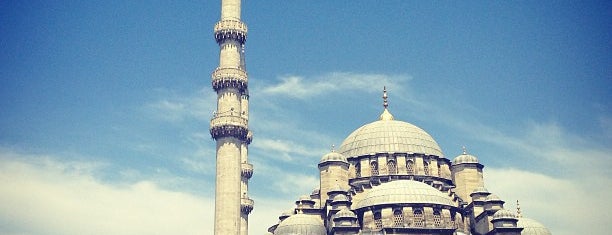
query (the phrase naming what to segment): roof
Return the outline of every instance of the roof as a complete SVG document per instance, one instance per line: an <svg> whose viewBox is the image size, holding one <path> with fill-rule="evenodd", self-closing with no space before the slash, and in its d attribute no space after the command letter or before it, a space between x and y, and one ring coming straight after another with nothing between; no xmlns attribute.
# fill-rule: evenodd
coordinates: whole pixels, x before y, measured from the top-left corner
<svg viewBox="0 0 612 235"><path fill-rule="evenodd" d="M352 209L358 209L376 205L396 204L400 204L404 203L409 204L432 204L454 206L450 198L445 194L429 185L418 181L408 180L396 180L390 182L384 183L378 186L373 187L370 191L365 192L365 195L359 200L354 203Z"/></svg>
<svg viewBox="0 0 612 235"><path fill-rule="evenodd" d="M405 122L392 119L386 108L380 119L371 123L364 125L353 132L343 141L338 152L342 154L348 158L379 153L417 153L436 156L443 157L442 151L436 141L426 132L422 129L412 124Z"/></svg>

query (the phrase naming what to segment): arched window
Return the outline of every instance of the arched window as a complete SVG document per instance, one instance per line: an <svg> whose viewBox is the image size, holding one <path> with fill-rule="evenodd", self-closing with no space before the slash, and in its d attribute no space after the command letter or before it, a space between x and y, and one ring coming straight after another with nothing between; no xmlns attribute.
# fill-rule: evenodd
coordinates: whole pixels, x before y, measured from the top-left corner
<svg viewBox="0 0 612 235"><path fill-rule="evenodd" d="M374 215L374 220L376 229L382 229L382 217L380 212L375 212Z"/></svg>
<svg viewBox="0 0 612 235"><path fill-rule="evenodd" d="M407 173L410 174L414 174L414 162L412 160L408 160L406 164L407 169Z"/></svg>
<svg viewBox="0 0 612 235"><path fill-rule="evenodd" d="M397 166L395 161L393 160L389 160L387 163L388 173L391 174L397 174Z"/></svg>
<svg viewBox="0 0 612 235"><path fill-rule="evenodd" d="M394 211L394 223L395 227L403 227L404 223L404 219L403 214L401 209L397 209L395 210Z"/></svg>
<svg viewBox="0 0 612 235"><path fill-rule="evenodd" d="M355 173L357 178L361 177L361 167L360 163L356 163L355 166Z"/></svg>
<svg viewBox="0 0 612 235"><path fill-rule="evenodd" d="M434 210L433 216L434 224L435 227L442 227L443 223L442 225L442 220L441 215L439 210Z"/></svg>
<svg viewBox="0 0 612 235"><path fill-rule="evenodd" d="M371 164L371 175L373 176L377 176L379 173L378 167L378 163L376 161L372 161Z"/></svg>
<svg viewBox="0 0 612 235"><path fill-rule="evenodd" d="M430 165L426 162L424 162L424 171L425 175L430 175L429 166Z"/></svg>

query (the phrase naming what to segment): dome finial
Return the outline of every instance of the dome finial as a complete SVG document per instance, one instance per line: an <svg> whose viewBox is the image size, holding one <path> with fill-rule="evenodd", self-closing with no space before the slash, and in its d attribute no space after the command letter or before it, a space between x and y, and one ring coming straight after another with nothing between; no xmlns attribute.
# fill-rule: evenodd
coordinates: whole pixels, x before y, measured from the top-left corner
<svg viewBox="0 0 612 235"><path fill-rule="evenodd" d="M384 110L382 114L380 116L379 120L383 120L386 121L390 120L394 120L394 118L392 114L388 111L388 102L387 98L388 98L386 87L385 85L384 87L383 94L382 99L383 97L383 102Z"/></svg>
<svg viewBox="0 0 612 235"><path fill-rule="evenodd" d="M383 97L383 105L385 109L388 107L388 103L387 98L388 98L387 93L386 86L384 86L383 94L382 99Z"/></svg>
<svg viewBox="0 0 612 235"><path fill-rule="evenodd" d="M331 152L335 152L335 144L332 144L331 147Z"/></svg>
<svg viewBox="0 0 612 235"><path fill-rule="evenodd" d="M517 207L516 205L517 211L517 218L522 218L521 210L520 207L519 200L516 201Z"/></svg>
<svg viewBox="0 0 612 235"><path fill-rule="evenodd" d="M467 153L466 147L464 146L462 146L463 155L466 155Z"/></svg>

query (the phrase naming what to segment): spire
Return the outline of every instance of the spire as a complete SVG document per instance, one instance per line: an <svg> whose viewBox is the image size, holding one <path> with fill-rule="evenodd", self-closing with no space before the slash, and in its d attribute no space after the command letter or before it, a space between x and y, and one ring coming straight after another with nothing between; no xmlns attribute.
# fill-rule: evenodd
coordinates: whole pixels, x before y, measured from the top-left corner
<svg viewBox="0 0 612 235"><path fill-rule="evenodd" d="M380 116L379 120L385 121L394 120L394 118L392 114L388 111L388 102L387 98L388 98L386 87L385 85L384 87L383 94L382 99L383 97L383 102L384 110L382 114Z"/></svg>
<svg viewBox="0 0 612 235"><path fill-rule="evenodd" d="M522 218L521 210L520 207L519 200L517 200L516 203L517 207L516 205L517 213L517 218Z"/></svg>

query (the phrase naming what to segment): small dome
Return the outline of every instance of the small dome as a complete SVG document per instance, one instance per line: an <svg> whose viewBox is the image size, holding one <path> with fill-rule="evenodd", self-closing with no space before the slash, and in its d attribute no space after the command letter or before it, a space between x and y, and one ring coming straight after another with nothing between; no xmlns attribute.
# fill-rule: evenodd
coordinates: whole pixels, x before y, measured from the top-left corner
<svg viewBox="0 0 612 235"><path fill-rule="evenodd" d="M465 151L464 153L454 158L453 161L452 165L455 165L467 163L479 163L478 159L476 156L468 154Z"/></svg>
<svg viewBox="0 0 612 235"><path fill-rule="evenodd" d="M293 235L297 234L320 235L326 235L327 233L322 221L314 215L296 214L289 217L281 222L276 229L274 233L276 235Z"/></svg>
<svg viewBox="0 0 612 235"><path fill-rule="evenodd" d="M485 201L504 201L502 200L498 197L498 196L494 194L492 194L488 195L485 199Z"/></svg>
<svg viewBox="0 0 612 235"><path fill-rule="evenodd" d="M505 219L516 219L516 215L512 212L505 209L501 209L499 210L493 214L492 220Z"/></svg>
<svg viewBox="0 0 612 235"><path fill-rule="evenodd" d="M373 187L370 191L366 192L364 196L353 204L353 209L358 209L376 205L380 205L404 203L427 204L432 204L454 206L452 202L448 196L440 191L422 182L410 180L396 180Z"/></svg>
<svg viewBox="0 0 612 235"><path fill-rule="evenodd" d="M356 214L354 212L347 208L344 208L342 209L334 215L334 218L357 218Z"/></svg>
<svg viewBox="0 0 612 235"><path fill-rule="evenodd" d="M484 187L478 187L474 189L472 193L489 193L487 189Z"/></svg>
<svg viewBox="0 0 612 235"><path fill-rule="evenodd" d="M319 163L330 162L337 162L348 163L347 159L341 154L334 151L324 155L321 159Z"/></svg>
<svg viewBox="0 0 612 235"><path fill-rule="evenodd" d="M335 202L344 202L349 201L347 196L343 194L339 194L335 196L334 197L332 201Z"/></svg>
<svg viewBox="0 0 612 235"><path fill-rule="evenodd" d="M527 218L519 218L517 223L517 227L521 227L524 228L521 233L521 235L551 235L551 232L542 224L535 220Z"/></svg>

